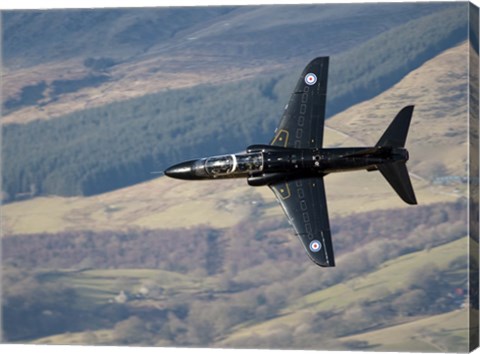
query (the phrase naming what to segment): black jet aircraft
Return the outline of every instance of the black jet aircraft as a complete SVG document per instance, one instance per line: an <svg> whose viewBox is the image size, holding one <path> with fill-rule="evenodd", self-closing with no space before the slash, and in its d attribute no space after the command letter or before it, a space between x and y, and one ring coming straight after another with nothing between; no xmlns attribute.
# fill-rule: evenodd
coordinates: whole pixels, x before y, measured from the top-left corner
<svg viewBox="0 0 480 354"><path fill-rule="evenodd" d="M329 57L319 57L310 62L302 73L286 107L279 125L269 145L253 145L248 147L245 153L217 156L188 161L172 166L165 171L166 176L188 180L218 179L225 178L246 178L250 186L270 186L313 262L320 266L331 267L335 265L327 207L324 183L324 177L330 173L356 170L379 171L403 200L409 204L417 204L405 162L409 159L408 151L404 148L414 106L406 106L398 114L374 147L322 148L324 125Z"/></svg>

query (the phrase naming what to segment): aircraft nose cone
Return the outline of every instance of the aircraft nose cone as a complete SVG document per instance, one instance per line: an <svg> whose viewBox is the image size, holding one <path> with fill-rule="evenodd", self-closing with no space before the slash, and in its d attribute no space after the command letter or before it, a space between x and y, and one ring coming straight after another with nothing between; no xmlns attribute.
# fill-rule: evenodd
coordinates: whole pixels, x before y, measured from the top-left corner
<svg viewBox="0 0 480 354"><path fill-rule="evenodd" d="M185 177L192 174L192 163L190 162L185 162L171 166L164 171L166 175L170 177L175 178L185 179Z"/></svg>
<svg viewBox="0 0 480 354"><path fill-rule="evenodd" d="M172 166L168 168L164 171L165 175L173 178L182 179L197 179L195 174L194 167L195 161L187 161Z"/></svg>

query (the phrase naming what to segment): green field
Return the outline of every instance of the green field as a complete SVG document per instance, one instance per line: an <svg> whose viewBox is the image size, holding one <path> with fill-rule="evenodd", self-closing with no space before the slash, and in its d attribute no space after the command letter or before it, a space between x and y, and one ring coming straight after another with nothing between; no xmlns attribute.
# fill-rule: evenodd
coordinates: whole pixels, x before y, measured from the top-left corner
<svg viewBox="0 0 480 354"><path fill-rule="evenodd" d="M161 284L162 292L162 299L181 293L190 293L208 289L210 285L209 279L201 278L197 278L179 273L153 269L105 269L101 270L71 271L64 271L48 273L41 273L46 282L60 282L66 286L70 286L75 289L82 300L87 304L101 304L112 300L123 291L130 294L138 294L151 288Z"/></svg>
<svg viewBox="0 0 480 354"><path fill-rule="evenodd" d="M307 316L313 313L333 311L344 311L354 304L364 301L386 301L386 297L395 292L403 290L409 276L426 266L433 264L442 269L446 269L451 261L460 256L465 254L467 247L467 238L463 238L456 241L427 250L405 255L384 263L379 268L361 277L351 279L343 283L318 291L297 299L292 303L279 312L279 316L263 323L255 324L250 324L240 327L221 343L227 345L231 342L238 343L241 338L246 338L255 335L268 335L275 332L277 328L283 325L294 328L300 326ZM404 320L415 322L417 318ZM445 327L452 328L448 322ZM414 351L422 349L416 347Z"/></svg>
<svg viewBox="0 0 480 354"><path fill-rule="evenodd" d="M449 263L458 257L466 253L468 245L468 240L466 237L456 241L425 251L416 252L388 261L381 265L380 269L374 271L358 279L353 279L345 283L329 288L328 291L320 291L306 296L291 308L285 310L287 313L294 310L306 308L318 310L341 309L346 308L356 301L381 299L385 295L385 291L392 293L403 288L406 283L407 277L428 265L436 265L440 269L447 269Z"/></svg>
<svg viewBox="0 0 480 354"><path fill-rule="evenodd" d="M421 351L428 352L468 352L469 331L468 322L469 314L468 309L465 308L442 314L390 327L353 336L341 338L342 342L346 342L354 340L361 341L367 341L371 348L377 351L413 351L417 352Z"/></svg>
<svg viewBox="0 0 480 354"><path fill-rule="evenodd" d="M391 294L403 292L410 277L421 269L434 265L448 277L452 277L451 283L452 287L463 284L455 284L455 278L463 278L461 274L448 273L448 267L451 261L464 254L467 246L467 237L429 249L404 255L384 263L377 269L364 275L330 287L299 297L293 298L280 309L274 318L264 321L259 320L243 322L228 330L226 334L215 339L211 346L230 347L257 337L266 338L276 335L283 328L297 329L303 326L313 314L334 312L345 313L355 308L359 303L372 302L385 302ZM80 298L81 307L124 301L133 308L168 308L181 298L194 298L207 293L220 294L222 289L218 277L198 277L160 270L142 269L114 269L110 270L94 270L51 272L42 272L41 278L46 284L60 282L65 285L75 288ZM468 312L464 307L443 314L416 316L405 316L386 323L380 328L376 327L353 335L338 338L337 345L346 348L352 343L363 343L368 349L384 351L445 351L456 350L467 345L468 329ZM50 336L32 341L31 343L56 344L82 344L95 338L95 344L111 344L115 337L115 329L104 329ZM120 299L121 292L128 295L128 299Z"/></svg>

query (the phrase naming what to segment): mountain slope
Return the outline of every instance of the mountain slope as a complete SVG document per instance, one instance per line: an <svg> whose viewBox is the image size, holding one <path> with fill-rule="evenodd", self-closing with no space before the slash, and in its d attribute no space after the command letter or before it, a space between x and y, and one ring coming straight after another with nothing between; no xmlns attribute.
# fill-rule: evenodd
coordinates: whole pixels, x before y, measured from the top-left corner
<svg viewBox="0 0 480 354"><path fill-rule="evenodd" d="M4 65L11 70L18 68L33 67L39 64L70 60L78 57L85 58L92 56L96 57L101 56L112 57L118 60L124 60L144 54L153 45L157 43L165 43L171 40L177 33L221 18L236 8L230 7L199 7L194 11L190 8L182 8L90 9L68 10L55 10L3 11L3 51Z"/></svg>
<svg viewBox="0 0 480 354"><path fill-rule="evenodd" d="M459 345L462 345L467 351L469 339L468 327L466 327L468 314L467 310L462 309L394 326L353 336L342 338L342 342L357 341L367 341L369 346L374 346L377 351L404 351L447 352L457 350Z"/></svg>
<svg viewBox="0 0 480 354"><path fill-rule="evenodd" d="M328 288L317 291L292 302L292 306L284 308L275 318L258 324L241 326L225 339L220 342L218 346L235 347L242 346L242 342L255 336L266 337L272 336L284 326L292 329L301 327L312 314L324 315L327 324L329 313L348 312L348 309L353 308L359 303L388 303L391 294L402 290L408 284L410 276L421 269L436 264L440 270L448 269L450 262L463 255L467 244L467 237L439 246L427 251L422 251L408 254L386 262L377 269L362 277L357 277ZM391 346L386 344L379 350L405 350L418 351L424 348L421 343L411 334L426 331L433 333L448 332L450 328L461 335L463 347L467 347L468 311L464 309L448 314L441 315L436 319L456 317L455 321L442 323L441 325L432 327L435 317L408 317L403 319L407 324L370 332L370 327L382 326L382 319L369 323L368 319L371 315L367 310L362 314L368 320L364 325L366 329L363 334L342 338L343 343L352 340L367 340L369 344L365 346L392 342ZM398 332L403 327L408 327L406 334L398 337ZM459 348L455 346L448 349Z"/></svg>
<svg viewBox="0 0 480 354"><path fill-rule="evenodd" d="M332 83L339 79L340 85L331 89L329 112L336 113L352 101L367 99L371 90L382 90L389 81L396 82L407 72L440 51L466 38L466 6L446 4L350 4L340 5L271 6L231 8L168 9L142 10L115 10L59 12L6 13L4 51L7 65L4 71L4 123L25 122L56 117L80 110L164 90L195 86L204 83L230 82L255 75L288 72L302 66L312 58L321 55L339 56L332 67ZM95 60L101 70L103 82L93 80L99 73L84 64ZM372 66L390 79L378 80L372 72ZM418 40L417 32L424 32L429 35L428 43ZM41 27L35 36L21 37ZM24 60L28 61L27 67L15 68ZM368 51L358 47L368 41ZM387 53L376 53L386 44ZM64 92L67 86L76 90ZM16 31L19 26L27 30ZM340 55L351 50L350 55ZM313 42L308 38L320 38ZM64 42L76 44L66 46ZM51 51L44 50L52 46Z"/></svg>
<svg viewBox="0 0 480 354"><path fill-rule="evenodd" d="M411 73L393 88L373 99L350 109L328 120L325 132L325 146L358 146L374 144L381 135L395 115L405 105L415 103L416 107L407 144L411 158L408 164L410 171L421 175L412 180L420 204L454 200L466 194L465 186L459 181L449 186L431 185L435 177L463 175L462 169L466 160L466 101L462 107L466 78L465 67L456 64L465 53L466 43L443 53ZM177 181L162 177L130 187L86 198L64 198L58 197L40 198L4 205L5 230L9 233L57 232L68 229L81 229L88 225L95 229L122 228L128 225L156 228L209 224L213 227L230 227L249 215L260 212L268 216L279 216L283 213L274 200L273 194L266 188L250 188L243 180L219 181L215 183ZM356 212L396 207L407 208L379 173L360 172L344 174L332 174L325 178L330 215L346 215ZM447 81L444 75L445 71L450 73ZM461 95L455 101L452 96ZM215 189L217 196L211 197Z"/></svg>
<svg viewBox="0 0 480 354"><path fill-rule="evenodd" d="M376 265L370 250L378 246L378 240L372 239L358 251L347 252L340 260L342 265L328 272L290 258L276 259L273 264L263 262L213 276L159 269L130 268L67 270L48 270L44 266L53 259L41 261L42 270L36 269L36 278L44 290L72 286L75 290L70 296L72 317L80 309L83 314L77 322L95 333L94 337L85 335L89 331L77 329L54 337L35 338L35 342L60 344L75 343L117 344L127 338L137 343L164 345L190 345L177 335L188 327L190 340L196 338L190 331L199 325L196 320L211 329L208 346L233 347L280 348L284 337L289 347L308 349L358 349L378 345L390 350L402 348L414 351L425 350L442 351L458 350L466 346L468 313L452 295L453 289L465 287L467 276L459 258L463 258L468 238L462 237L449 242L437 242L435 246L419 251L407 252ZM144 340L138 332L124 332L115 324L114 307L123 308L123 312L142 317L149 326L143 331L149 335ZM412 314L406 313L402 302L412 290L433 293L433 301L420 297L411 302ZM104 310L111 307L108 317L101 323L88 321L92 309ZM269 249L274 244L256 243L252 238L256 254ZM30 284L25 281L8 288L8 299L20 288ZM407 251L409 246L398 240L384 240L384 245L390 243ZM231 248L226 252L230 263L240 250ZM182 310L186 305L198 318L186 317ZM209 314L197 312L193 303L202 306ZM7 322L10 335L15 322ZM8 268L7 276L10 285L12 274ZM363 253L368 260L358 260ZM373 264L360 267L365 261ZM269 235L270 242L277 237ZM78 244L80 238L71 241ZM422 283L427 276L428 284ZM419 237L417 246L423 242ZM285 293L285 287L292 290Z"/></svg>
<svg viewBox="0 0 480 354"><path fill-rule="evenodd" d="M94 195L151 179L150 171L162 169L179 160L191 158L195 155L208 155L241 150L247 144L269 140L300 69L312 58L296 48L299 43L293 30L282 55L274 60L266 55L258 60L248 54L228 58L217 53L222 46L206 45L211 36L218 36L218 28L213 24L227 16L234 28L229 48L260 47L267 42L281 44L275 39L296 24L303 34L318 31L322 33L314 44L306 46L311 55L321 55L327 46L332 55L338 49L338 55L332 56L327 109L327 116L380 93L426 60L466 38L466 3L444 5L376 5L265 7L250 7L225 12L212 10L204 20L196 16L190 28L186 19L170 25L162 16L166 13L153 11L151 16L163 14L157 22L147 21L150 31L163 22L168 39L150 52L123 60L111 57L63 57L64 68L57 67L55 61L5 74L4 124L2 146L4 172L2 176L3 201L11 201L30 195ZM112 30L130 21L136 12L114 12L114 19L109 18ZM210 51L204 56L188 55L190 49L196 46L195 31L200 31L199 41L207 41L196 49ZM388 20L397 15L402 18L413 12L406 24ZM92 13L74 13L90 25ZM343 41L349 32L359 33L352 36L364 42ZM51 26L63 26L62 17L53 16ZM135 36L138 22L126 32ZM40 24L48 18L48 13L41 13ZM173 11L174 17L191 12ZM393 8L403 9L399 15L391 12ZM81 21L75 33L85 30ZM374 33L380 25L388 30ZM267 21L261 21L261 16L270 13ZM111 39L106 35L106 47ZM62 43L59 36L54 43ZM291 16L283 13L286 8Z"/></svg>
<svg viewBox="0 0 480 354"><path fill-rule="evenodd" d="M407 145L412 157L407 166L419 176L412 176L420 206L405 206L379 173L361 172L326 176L326 184L337 265L334 269L319 268L309 260L268 188L249 188L243 180L190 182L162 177L138 184L138 175L161 169L166 160L174 162L200 154L239 151L250 141L268 141L291 89L290 74L262 74L253 81L232 79L253 73L247 70L230 75L226 84L202 85L199 92L183 89L87 110L52 121L4 126L4 141L10 139L6 149L11 158L26 159L28 168L8 177L21 185L19 198L29 199L2 205L2 251L2 329L8 341L123 345L332 349L398 348L398 344L380 335L399 336L410 350L461 351L465 346L467 312L459 307L467 300L467 206L465 185L460 180L444 186L431 183L439 176L453 176L460 171L465 157L463 111L454 94L464 95L464 67L457 64L465 55L464 44L447 50L414 70L388 91L329 120L325 132L326 146L373 145L403 104L417 103L412 129ZM132 74L131 94L142 92L144 80L135 81L137 74L175 62L175 58L157 62L152 48L139 60L115 64L100 75ZM102 191L102 187L119 188L126 181L133 186L85 197L34 196L40 191L30 177L51 172L43 183L64 191ZM204 26L201 21L193 28L186 28L173 35L188 39L194 32L206 42L220 33L222 23ZM255 12L227 13L237 33ZM276 17L272 27L265 23L261 29L290 28L288 15ZM374 38L357 46L373 56ZM48 83L47 88L68 90L72 82ZM409 43L402 43L395 51L379 49L379 53L394 55ZM359 66L371 83L377 80L367 75L376 71ZM26 91L33 96L44 87L40 84ZM95 60L88 65L110 65L108 61ZM194 121L205 130L188 130ZM79 102L84 89L58 96L80 95ZM430 318L449 321L436 326ZM165 49L174 50L174 43L167 40ZM257 94L260 98L255 108L250 103ZM169 156L162 161L147 158L152 156ZM170 144L185 147L167 152ZM195 39L177 45L183 50ZM235 48L248 51L251 42ZM242 68L262 67L258 61ZM291 67L304 66L304 58L291 58L302 62ZM358 17L361 25L365 23L366 13ZM181 101L173 100L178 93L184 94ZM441 49L427 49L431 56ZM188 77L183 75L180 81L188 84ZM449 166L434 167L448 160ZM365 117L376 113L376 120Z"/></svg>
<svg viewBox="0 0 480 354"><path fill-rule="evenodd" d="M295 39L295 55L312 55L308 38L313 34L324 33L334 26L338 28L337 38L326 39L329 44L326 50L336 52L372 37L385 30L413 19L456 6L449 4L424 4L377 4L268 6L219 6L197 7L170 7L115 9L3 11L3 51L4 65L10 69L33 66L43 63L72 59L81 56L112 57L120 61L167 52L179 58L183 52L188 56L201 56L206 53L225 56L242 54L245 58L274 58L286 54L280 49ZM348 30L353 24L362 30L353 32ZM272 34L278 41L271 42ZM239 47L231 43L243 43Z"/></svg>
<svg viewBox="0 0 480 354"><path fill-rule="evenodd" d="M468 124L467 107L468 89L467 42L463 44L444 52L422 66L421 70L417 70L409 74L391 89L366 102L354 106L339 114L328 121L328 125L343 132L348 135L356 138L360 144L375 144L379 138L382 127L386 128L403 106L414 104L415 108L407 142L411 157L409 163L412 167L411 171L431 180L435 177L446 175L464 176L466 172L467 158Z"/></svg>

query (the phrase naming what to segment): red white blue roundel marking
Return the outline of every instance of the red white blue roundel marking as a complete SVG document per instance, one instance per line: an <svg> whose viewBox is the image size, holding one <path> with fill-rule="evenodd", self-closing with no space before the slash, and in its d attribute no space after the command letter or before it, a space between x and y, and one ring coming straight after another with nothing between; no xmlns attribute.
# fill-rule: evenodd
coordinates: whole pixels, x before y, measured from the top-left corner
<svg viewBox="0 0 480 354"><path fill-rule="evenodd" d="M314 85L317 81L317 76L313 73L308 73L305 77L305 83L308 85Z"/></svg>
<svg viewBox="0 0 480 354"><path fill-rule="evenodd" d="M314 240L310 243L309 247L312 252L317 252L321 250L322 246L322 245L318 240Z"/></svg>

